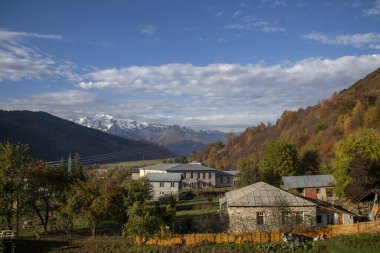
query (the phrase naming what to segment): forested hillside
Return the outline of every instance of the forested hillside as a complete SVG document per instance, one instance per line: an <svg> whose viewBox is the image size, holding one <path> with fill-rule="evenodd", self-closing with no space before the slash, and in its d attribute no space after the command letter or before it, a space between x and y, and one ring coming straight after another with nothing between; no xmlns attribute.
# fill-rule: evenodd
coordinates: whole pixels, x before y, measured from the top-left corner
<svg viewBox="0 0 380 253"><path fill-rule="evenodd" d="M44 112L18 111L4 111L0 110L0 142L7 142L29 144L31 155L35 158L46 160L59 160L61 157L66 159L69 154L73 155L78 152L82 157L94 156L90 162L97 163L119 161L128 161L148 159L156 159L167 158L174 155L166 149L162 147L145 142L130 140L105 133L99 130L91 129L57 117ZM113 155L106 155L111 153Z"/></svg>
<svg viewBox="0 0 380 253"><path fill-rule="evenodd" d="M193 154L191 159L199 160L211 167L220 168L239 168L239 160L246 159L252 160L258 164L262 158L264 150L269 143L275 140L283 140L292 144L296 147L300 161L300 166L305 166L304 170L306 174L317 173L321 171L330 172L331 161L334 156L334 147L337 142L354 131L359 128L371 128L378 132L380 131L380 69L377 70L357 82L349 88L340 92L339 94L334 94L330 97L313 106L295 111L285 111L275 124L266 124L262 123L257 126L246 129L244 133L237 137L230 137L226 146L221 143L211 144L201 152Z"/></svg>

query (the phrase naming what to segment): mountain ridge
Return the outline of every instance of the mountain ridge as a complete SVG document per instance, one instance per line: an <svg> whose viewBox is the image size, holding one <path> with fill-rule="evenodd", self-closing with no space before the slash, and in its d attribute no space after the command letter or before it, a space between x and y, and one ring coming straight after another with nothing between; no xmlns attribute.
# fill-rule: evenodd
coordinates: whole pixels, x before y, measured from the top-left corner
<svg viewBox="0 0 380 253"><path fill-rule="evenodd" d="M167 158L175 155L162 147L145 142L126 139L94 129L88 128L72 122L52 115L45 112L17 111L6 111L0 110L0 142L9 141L15 143L21 143L29 145L32 156L38 159L49 160L58 160L71 154L79 153L82 157L93 156L103 156L106 154L118 152L125 152L123 155L110 157L107 162L141 160L143 159L156 159Z"/></svg>
<svg viewBox="0 0 380 253"><path fill-rule="evenodd" d="M69 119L78 124L103 131L111 134L130 139L147 141L161 145L172 151L182 155L188 155L194 151L198 151L202 148L206 147L209 143L220 141L224 142L227 137L227 133L221 132L217 130L200 130L185 126L174 125L154 124L128 119L120 119L108 114L98 114L94 116L87 116L81 117L79 116Z"/></svg>

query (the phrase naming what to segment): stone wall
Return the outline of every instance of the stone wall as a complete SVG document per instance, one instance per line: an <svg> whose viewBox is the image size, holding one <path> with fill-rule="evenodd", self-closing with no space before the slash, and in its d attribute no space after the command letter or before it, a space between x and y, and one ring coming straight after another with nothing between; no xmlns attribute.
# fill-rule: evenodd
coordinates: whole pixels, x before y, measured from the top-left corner
<svg viewBox="0 0 380 253"><path fill-rule="evenodd" d="M316 207L287 207L281 206L279 207L228 207L227 210L229 218L230 230L232 232L244 232L263 231L284 230L282 231L310 227L315 227L316 223ZM262 225L258 225L257 217L259 213L263 213L264 221Z"/></svg>

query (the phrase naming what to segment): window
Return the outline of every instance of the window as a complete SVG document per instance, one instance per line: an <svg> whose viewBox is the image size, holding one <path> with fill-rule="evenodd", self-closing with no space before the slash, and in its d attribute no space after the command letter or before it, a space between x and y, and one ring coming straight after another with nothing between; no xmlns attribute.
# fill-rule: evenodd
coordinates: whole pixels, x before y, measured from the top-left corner
<svg viewBox="0 0 380 253"><path fill-rule="evenodd" d="M333 197L333 188L326 188L326 197Z"/></svg>
<svg viewBox="0 0 380 253"><path fill-rule="evenodd" d="M164 187L164 182L160 182L160 187Z"/></svg>
<svg viewBox="0 0 380 253"><path fill-rule="evenodd" d="M190 173L190 178L193 179L193 173Z"/></svg>
<svg viewBox="0 0 380 253"><path fill-rule="evenodd" d="M318 223L318 224L322 223L322 216L321 215L317 215L316 218L316 223Z"/></svg>
<svg viewBox="0 0 380 253"><path fill-rule="evenodd" d="M295 212L296 222L302 222L304 219L304 212L301 212L297 211Z"/></svg>
<svg viewBox="0 0 380 253"><path fill-rule="evenodd" d="M211 179L211 172L209 172L209 179Z"/></svg>
<svg viewBox="0 0 380 253"><path fill-rule="evenodd" d="M328 214L327 217L327 224L329 225L333 225L334 223L334 219L333 214Z"/></svg>
<svg viewBox="0 0 380 253"><path fill-rule="evenodd" d="M211 182L208 182L208 186L211 187Z"/></svg>
<svg viewBox="0 0 380 253"><path fill-rule="evenodd" d="M258 225L263 225L264 223L264 213L262 212L257 212L256 218L257 224Z"/></svg>
<svg viewBox="0 0 380 253"><path fill-rule="evenodd" d="M231 182L231 178L229 177L227 177L227 183L230 184Z"/></svg>
<svg viewBox="0 0 380 253"><path fill-rule="evenodd" d="M224 182L224 178L222 176L220 179L220 183L223 184Z"/></svg>
<svg viewBox="0 0 380 253"><path fill-rule="evenodd" d="M203 175L203 179L207 178L206 177L206 173L204 171Z"/></svg>
<svg viewBox="0 0 380 253"><path fill-rule="evenodd" d="M183 173L184 177L185 180L186 178L186 173Z"/></svg>
<svg viewBox="0 0 380 253"><path fill-rule="evenodd" d="M205 182L203 182L203 187L206 187L207 185L207 183Z"/></svg>
<svg viewBox="0 0 380 253"><path fill-rule="evenodd" d="M286 224L287 218L287 213L286 212L282 212L281 215L281 224L284 225Z"/></svg>
<svg viewBox="0 0 380 253"><path fill-rule="evenodd" d="M173 189L175 186L175 182L171 182L170 185Z"/></svg>
<svg viewBox="0 0 380 253"><path fill-rule="evenodd" d="M200 179L201 175L200 177L201 173L198 173L197 178Z"/></svg>
<svg viewBox="0 0 380 253"><path fill-rule="evenodd" d="M187 184L185 183L183 183L183 187L186 188L187 186Z"/></svg>

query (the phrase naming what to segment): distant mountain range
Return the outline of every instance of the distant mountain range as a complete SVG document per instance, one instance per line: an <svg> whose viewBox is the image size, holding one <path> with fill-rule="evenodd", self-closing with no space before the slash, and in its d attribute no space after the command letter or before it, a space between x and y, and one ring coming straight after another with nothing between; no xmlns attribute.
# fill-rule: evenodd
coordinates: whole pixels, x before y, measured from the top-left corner
<svg viewBox="0 0 380 253"><path fill-rule="evenodd" d="M227 137L227 133L214 130L197 130L187 127L183 127L176 125L150 124L134 120L124 119L119 119L111 115L104 114L100 114L93 117L80 117L72 118L71 120L76 123L87 127L96 129L128 139L139 140L143 140L161 145L174 152L180 155L187 155L194 151L198 151L205 147L209 144L214 142L221 141L225 142Z"/></svg>
<svg viewBox="0 0 380 253"><path fill-rule="evenodd" d="M13 143L21 143L29 145L32 157L49 161L59 160L62 158L66 159L70 153L73 156L76 152L80 154L83 159L86 163L104 163L108 162L159 159L173 157L175 154L160 146L142 141L131 140L79 125L67 120L62 119L44 112L18 111L4 111L0 110L0 142L9 141Z"/></svg>

